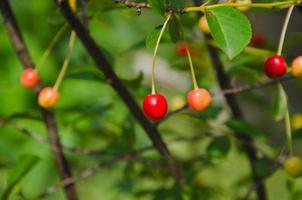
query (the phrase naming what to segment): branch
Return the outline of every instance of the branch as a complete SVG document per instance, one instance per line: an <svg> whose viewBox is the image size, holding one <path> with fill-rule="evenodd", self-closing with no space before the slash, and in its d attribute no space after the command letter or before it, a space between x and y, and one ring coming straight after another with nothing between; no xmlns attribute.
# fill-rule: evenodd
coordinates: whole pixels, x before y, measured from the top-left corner
<svg viewBox="0 0 302 200"><path fill-rule="evenodd" d="M74 30L77 34L83 45L86 49L92 58L95 62L99 70L103 72L107 80L108 84L110 84L117 93L128 107L131 112L144 129L155 147L160 153L162 155L175 179L179 183L183 183L184 179L181 168L180 168L175 160L170 153L162 139L156 127L152 125L149 121L144 115L134 99L122 82L117 76L113 70L111 64L107 60L105 56L101 51L97 44L86 30L83 25L78 18L74 15L69 6L67 0L55 1L63 15Z"/></svg>
<svg viewBox="0 0 302 200"><path fill-rule="evenodd" d="M24 68L30 67L34 67L34 64L30 56L26 46L24 42L16 20L14 15L9 4L8 0L0 0L0 9L3 16L5 25L10 37L12 44L16 51L20 61ZM54 113L50 111L45 110L41 108L41 111L47 128L55 158L61 179L62 180L72 177L67 161L62 151L62 149L55 120ZM65 192L69 200L74 200L78 199L74 185L73 183L67 187L64 187ZM38 94L38 90L35 90L36 94Z"/></svg>

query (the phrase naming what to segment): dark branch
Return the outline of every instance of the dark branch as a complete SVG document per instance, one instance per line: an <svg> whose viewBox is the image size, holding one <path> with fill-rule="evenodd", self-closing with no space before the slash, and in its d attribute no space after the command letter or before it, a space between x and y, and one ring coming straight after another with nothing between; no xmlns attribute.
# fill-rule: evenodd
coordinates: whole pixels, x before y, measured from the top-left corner
<svg viewBox="0 0 302 200"><path fill-rule="evenodd" d="M33 67L34 65L26 46L24 42L15 17L7 0L0 0L0 9L3 16L5 24L11 40L13 46L16 51L19 58L24 68ZM62 180L67 178L72 177L67 161L63 153L59 138L56 124L54 114L50 111L45 110L41 108L41 110L44 120L45 124L46 124L52 147L55 157L61 179ZM75 189L74 184L72 184L64 188L66 194L69 200L74 200L78 199ZM36 90L36 95L38 92Z"/></svg>
<svg viewBox="0 0 302 200"><path fill-rule="evenodd" d="M178 183L183 183L184 179L181 168L179 167L177 163L171 155L165 144L162 139L158 131L149 121L144 115L134 99L122 82L117 76L113 70L111 65L106 58L96 43L90 35L86 30L83 25L80 21L72 12L66 0L56 1L62 13L71 26L76 32L83 45L86 49L92 58L95 62L99 70L103 72L108 82L118 94L124 102L128 107L131 112L141 125L144 129L153 143L155 147L161 154L168 165L172 174L173 174L175 178Z"/></svg>

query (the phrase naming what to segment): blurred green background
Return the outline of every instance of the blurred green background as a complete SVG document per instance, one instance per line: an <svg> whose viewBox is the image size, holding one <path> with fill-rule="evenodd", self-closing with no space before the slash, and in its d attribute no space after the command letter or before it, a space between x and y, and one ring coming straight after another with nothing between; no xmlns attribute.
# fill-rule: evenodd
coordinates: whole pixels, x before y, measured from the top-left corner
<svg viewBox="0 0 302 200"><path fill-rule="evenodd" d="M147 151L140 156L141 160L124 161L109 155L85 155L64 151L74 175L79 175L83 170L100 164L99 169L89 177L75 182L80 199L94 200L171 199L205 199L226 200L241 199L252 186L249 163L242 148L234 137L233 131L225 123L231 119L230 113L217 84L204 42L203 35L197 26L198 19L194 13L182 15L180 20L190 47L194 49L193 58L199 85L208 88L214 96L212 105L206 112L199 114L186 110L176 114L159 125L159 129L170 150L183 167L189 184L180 190L164 167L149 165L145 160L161 162L161 158L155 149ZM77 39L68 72L60 88L60 101L54 109L62 143L66 146L73 147L98 149L106 152L123 153L151 145L146 135L119 97L106 82L103 76L95 67L93 62ZM12 191L9 199L34 199L59 181L53 155L47 140L47 134L34 93L22 87L19 82L22 69L4 26L1 24L0 33L0 118L0 194L6 189L13 170L24 161L24 156L37 156L38 160ZM144 96L151 92L150 83L150 74L152 54L153 49L145 48L145 39L155 28L163 23L164 19L150 10L143 10L141 15L137 16L134 10L113 3L109 0L90 0L87 7L90 18L89 29L94 38L107 54L109 59L118 75L140 104ZM276 94L274 86L238 95L238 99L246 117L247 122L237 122L244 128L248 127L257 147L272 159L277 156L284 144L284 134L283 122L274 122L272 115L273 99ZM35 63L37 63L51 40L65 21L52 1L12 0L10 1L26 43ZM187 58L177 54L178 43L172 43L170 36L166 33L159 50L157 70L157 89L167 97L171 111L184 105L186 93L192 86ZM262 74L262 63L266 57L243 53L231 62L221 53L228 74L236 85L253 83L266 79ZM290 179L281 168L265 181L269 199L273 200L302 199L302 181ZM38 69L44 84L53 86L65 58L70 29L59 40L43 66ZM301 81L295 80L285 85L290 94L291 112L293 116L299 113L301 95ZM257 173L264 174L270 170L272 163L264 157L258 163ZM61 189L43 198L60 200L65 198ZM299 135L294 143L294 151L299 155ZM24 133L24 130L44 141L38 142ZM274 41L270 39L265 48L275 49ZM288 59L296 54L288 51ZM297 122L296 129L301 128L301 122ZM254 191L249 199L256 199ZM191 2L181 2L185 5L192 5ZM197 136L201 136L196 139L183 139ZM210 132L210 136L203 135Z"/></svg>

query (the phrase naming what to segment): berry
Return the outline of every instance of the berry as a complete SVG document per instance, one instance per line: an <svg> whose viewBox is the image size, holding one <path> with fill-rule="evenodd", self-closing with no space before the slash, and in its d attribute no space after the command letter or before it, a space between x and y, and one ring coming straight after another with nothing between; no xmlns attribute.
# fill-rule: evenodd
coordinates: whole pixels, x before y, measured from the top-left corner
<svg viewBox="0 0 302 200"><path fill-rule="evenodd" d="M172 98L171 103L169 107L171 110L174 110L182 108L186 103L184 98L181 96L176 96Z"/></svg>
<svg viewBox="0 0 302 200"><path fill-rule="evenodd" d="M296 178L302 175L302 159L296 156L291 156L293 157L290 157L286 160L285 161L283 164L283 166L285 170L288 174L289 175L295 178Z"/></svg>
<svg viewBox="0 0 302 200"><path fill-rule="evenodd" d="M287 65L286 62L282 56L275 55L275 56L270 57L265 61L264 66L264 70L266 74L269 78L276 78L280 77L285 74L287 69Z"/></svg>
<svg viewBox="0 0 302 200"><path fill-rule="evenodd" d="M261 48L265 46L266 44L267 39L266 38L264 34L259 33L255 33L252 37L251 40L250 45L254 47Z"/></svg>
<svg viewBox="0 0 302 200"><path fill-rule="evenodd" d="M57 102L59 97L58 91L53 88L49 87L44 87L40 92L38 96L38 102L41 107L46 108L50 108L54 106Z"/></svg>
<svg viewBox="0 0 302 200"><path fill-rule="evenodd" d="M179 43L177 48L177 52L179 56L183 57L187 56L187 49L189 48L187 43L185 42L181 42L183 43Z"/></svg>
<svg viewBox="0 0 302 200"><path fill-rule="evenodd" d="M202 16L199 21L198 24L199 28L205 33L210 33L210 29L205 16Z"/></svg>
<svg viewBox="0 0 302 200"><path fill-rule="evenodd" d="M302 114L294 114L291 118L291 125L293 130L298 130L298 129L302 128Z"/></svg>
<svg viewBox="0 0 302 200"><path fill-rule="evenodd" d="M293 75L293 76L297 77L301 77L302 75L302 56L299 56L295 58L292 63L291 68L292 66L292 71L291 71Z"/></svg>
<svg viewBox="0 0 302 200"><path fill-rule="evenodd" d="M30 89L34 88L40 83L40 79L39 75L35 69L31 68L28 68L24 70L20 78L20 81L21 85L25 87L25 88L29 88Z"/></svg>
<svg viewBox="0 0 302 200"><path fill-rule="evenodd" d="M194 110L198 112L201 112L205 110L211 103L211 96L207 90L203 88L198 88L200 89L195 89L190 91L187 96L188 105Z"/></svg>
<svg viewBox="0 0 302 200"><path fill-rule="evenodd" d="M253 2L250 0L236 0L236 3L243 4L249 4ZM250 7L244 6L239 6L241 7L236 7L237 9L238 10L242 12L244 12L250 9Z"/></svg>
<svg viewBox="0 0 302 200"><path fill-rule="evenodd" d="M167 111L168 105L166 99L163 95L159 94L152 94L145 96L145 97L143 101L143 106L142 104L144 114L149 118L154 121L162 119L165 115Z"/></svg>

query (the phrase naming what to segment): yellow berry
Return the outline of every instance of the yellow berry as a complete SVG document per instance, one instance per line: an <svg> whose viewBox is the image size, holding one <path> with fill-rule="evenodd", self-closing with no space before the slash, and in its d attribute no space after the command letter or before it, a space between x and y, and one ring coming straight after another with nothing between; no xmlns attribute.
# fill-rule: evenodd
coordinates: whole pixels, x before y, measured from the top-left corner
<svg viewBox="0 0 302 200"><path fill-rule="evenodd" d="M236 3L241 4L249 4L253 2L250 0L236 0ZM238 8L236 9L242 12L244 12L250 9L250 7L242 6L238 7L235 8Z"/></svg>
<svg viewBox="0 0 302 200"><path fill-rule="evenodd" d="M210 33L210 29L205 16L202 16L199 21L198 25L201 30L205 33Z"/></svg>
<svg viewBox="0 0 302 200"><path fill-rule="evenodd" d="M293 115L291 119L291 123L293 130L296 130L302 128L302 114L297 114Z"/></svg>
<svg viewBox="0 0 302 200"><path fill-rule="evenodd" d="M302 175L302 162L301 158L296 156L291 156L293 157L290 157L286 160L285 161L283 165L284 168L288 175L292 176L292 177L296 178Z"/></svg>
<svg viewBox="0 0 302 200"><path fill-rule="evenodd" d="M185 105L185 101L183 97L179 96L176 96L172 98L171 101L171 105L170 103L171 107L170 105L171 110L175 110L180 108L184 106Z"/></svg>

